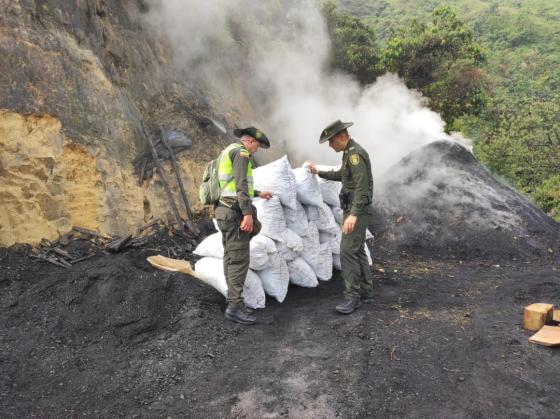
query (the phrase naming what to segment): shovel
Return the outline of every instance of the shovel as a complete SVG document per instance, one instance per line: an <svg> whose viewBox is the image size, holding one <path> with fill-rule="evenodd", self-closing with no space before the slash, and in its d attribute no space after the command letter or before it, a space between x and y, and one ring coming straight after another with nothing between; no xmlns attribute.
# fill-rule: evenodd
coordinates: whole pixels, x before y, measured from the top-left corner
<svg viewBox="0 0 560 419"><path fill-rule="evenodd" d="M157 268L165 271L174 272L180 272L202 280L199 274L193 270L189 262L188 261L169 258L161 255L157 255L148 257L147 260L151 265Z"/></svg>

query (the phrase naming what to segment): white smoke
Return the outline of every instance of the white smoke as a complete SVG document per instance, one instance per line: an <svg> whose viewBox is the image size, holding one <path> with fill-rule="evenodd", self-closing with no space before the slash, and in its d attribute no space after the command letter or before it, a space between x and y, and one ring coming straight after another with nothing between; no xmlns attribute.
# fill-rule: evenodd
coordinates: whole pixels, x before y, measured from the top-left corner
<svg viewBox="0 0 560 419"><path fill-rule="evenodd" d="M325 24L317 2L310 0L251 1L247 0L151 0L150 22L167 36L173 46L177 63L191 79L221 91L225 101L223 112L228 112L227 106L240 103L232 96L243 94L250 97L255 109L253 122L266 132L275 146L281 145L289 154L292 163L298 164L309 158L323 164L337 164L341 158L325 144L318 143L320 133L326 125L337 119L355 122L348 132L370 152L376 177L412 150L436 140L453 138L444 133L444 122L438 114L430 110L426 99L417 92L409 90L397 76L388 74L379 78L376 83L364 89L349 76L333 73L326 67L330 44ZM241 93L237 87L243 86Z"/></svg>

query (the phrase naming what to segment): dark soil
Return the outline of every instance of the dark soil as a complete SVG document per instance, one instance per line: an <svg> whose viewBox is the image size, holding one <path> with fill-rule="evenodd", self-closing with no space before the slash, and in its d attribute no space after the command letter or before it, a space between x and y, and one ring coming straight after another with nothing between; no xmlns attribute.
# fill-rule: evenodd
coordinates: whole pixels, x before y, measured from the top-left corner
<svg viewBox="0 0 560 419"><path fill-rule="evenodd" d="M166 251L164 237L144 248L128 250L117 255L100 255L67 269L35 261L21 254L27 249L0 249L0 412L2 417L138 417L247 418L278 417L307 418L415 417L438 418L487 417L514 418L555 417L560 407L560 350L530 344L521 325L523 306L535 302L560 303L560 266L551 260L485 261L434 260L402 254L382 254L374 249L378 295L373 304L363 306L350 316L337 315L333 308L340 299L342 287L339 275L315 289L291 288L283 305L268 299L266 309L257 311L258 324L247 328L223 319L224 299L219 293L187 276L154 270L144 259L153 253Z"/></svg>

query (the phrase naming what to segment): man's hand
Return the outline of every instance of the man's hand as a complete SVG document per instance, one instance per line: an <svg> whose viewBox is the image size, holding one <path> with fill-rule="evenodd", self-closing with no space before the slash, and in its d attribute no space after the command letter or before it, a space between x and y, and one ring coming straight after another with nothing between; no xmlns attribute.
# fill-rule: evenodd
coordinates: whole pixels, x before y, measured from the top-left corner
<svg viewBox="0 0 560 419"><path fill-rule="evenodd" d="M240 230L244 231L248 233L252 233L253 229L253 218L251 214L249 214L244 216L241 222L240 226Z"/></svg>
<svg viewBox="0 0 560 419"><path fill-rule="evenodd" d="M318 172L318 168L317 170L315 163L312 161L308 160L303 164L307 164L307 166L309 170L312 174L317 174Z"/></svg>
<svg viewBox="0 0 560 419"><path fill-rule="evenodd" d="M353 215L349 215L345 220L343 225L342 230L344 234L349 234L353 232L356 224L357 222L357 216Z"/></svg>
<svg viewBox="0 0 560 419"><path fill-rule="evenodd" d="M264 199L268 200L274 195L271 192L267 191L262 191L261 193L260 191L259 197Z"/></svg>

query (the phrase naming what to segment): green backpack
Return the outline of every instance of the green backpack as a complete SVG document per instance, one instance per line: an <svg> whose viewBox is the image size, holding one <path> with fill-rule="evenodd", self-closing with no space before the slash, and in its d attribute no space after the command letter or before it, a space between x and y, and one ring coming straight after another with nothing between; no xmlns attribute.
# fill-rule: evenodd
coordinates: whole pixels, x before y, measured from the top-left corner
<svg viewBox="0 0 560 419"><path fill-rule="evenodd" d="M202 182L199 188L199 199L203 205L214 205L218 203L222 190L219 184L219 166L222 153L215 159L209 162L206 167L203 175Z"/></svg>

